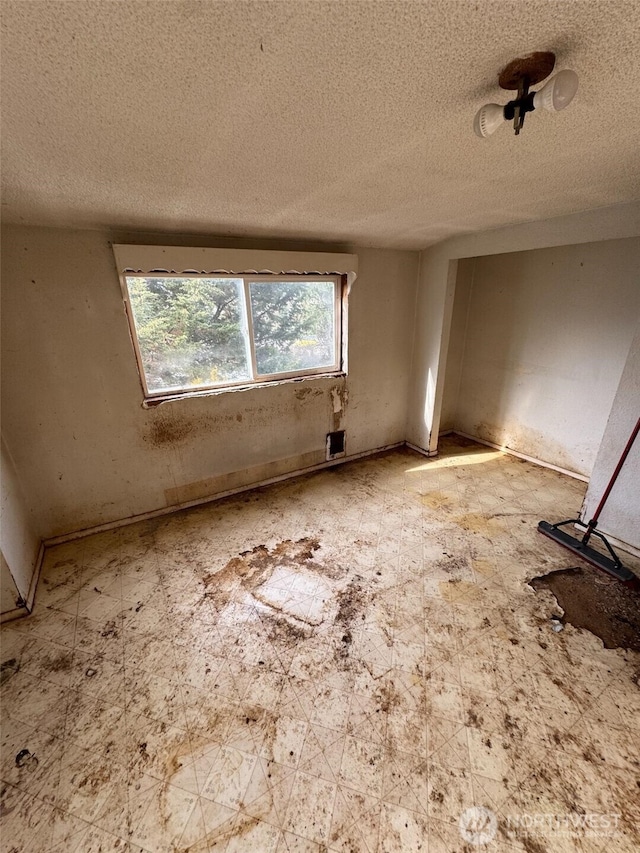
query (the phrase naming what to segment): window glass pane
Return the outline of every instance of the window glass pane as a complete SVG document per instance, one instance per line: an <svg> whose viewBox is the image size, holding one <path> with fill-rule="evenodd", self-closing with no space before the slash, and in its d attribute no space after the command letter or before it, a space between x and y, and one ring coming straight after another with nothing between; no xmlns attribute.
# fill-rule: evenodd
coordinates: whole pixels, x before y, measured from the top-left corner
<svg viewBox="0 0 640 853"><path fill-rule="evenodd" d="M251 379L245 323L243 279L186 277L126 276L127 283L144 371L149 391L154 392L178 388L208 386L222 383Z"/></svg>
<svg viewBox="0 0 640 853"><path fill-rule="evenodd" d="M333 281L279 282L251 282L250 293L257 371L261 375L334 366L336 362L335 341L335 285Z"/></svg>

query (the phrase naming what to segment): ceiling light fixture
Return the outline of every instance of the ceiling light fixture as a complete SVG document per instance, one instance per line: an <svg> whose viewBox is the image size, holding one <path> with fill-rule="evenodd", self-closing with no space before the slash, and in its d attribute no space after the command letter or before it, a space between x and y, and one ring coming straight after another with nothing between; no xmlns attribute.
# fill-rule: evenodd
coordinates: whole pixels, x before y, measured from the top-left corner
<svg viewBox="0 0 640 853"><path fill-rule="evenodd" d="M555 55L551 52L535 52L523 58L513 60L500 73L498 79L500 87L506 90L517 90L517 97L507 103L504 107L497 104L486 104L476 114L473 125L475 133L482 138L490 137L504 121L513 120L516 136L520 133L527 113L541 108L554 112L564 109L575 96L578 86L578 76L573 70L563 70L556 74L537 92L530 92L529 88L545 79L553 70L555 63Z"/></svg>

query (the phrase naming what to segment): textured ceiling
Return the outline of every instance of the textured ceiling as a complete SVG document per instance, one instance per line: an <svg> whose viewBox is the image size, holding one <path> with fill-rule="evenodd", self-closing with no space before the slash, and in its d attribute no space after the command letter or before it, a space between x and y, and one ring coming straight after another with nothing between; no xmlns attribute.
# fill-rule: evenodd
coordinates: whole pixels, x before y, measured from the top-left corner
<svg viewBox="0 0 640 853"><path fill-rule="evenodd" d="M419 248L455 234L640 199L640 113L636 102L640 84L640 4L632 0L497 0L286 2L134 2L36 2L3 2L3 214L7 221L63 226L101 227L314 239L366 245ZM508 101L495 82L498 70L512 58L539 49L555 49L558 69L572 67L581 78L577 98L564 113L530 115L519 138L505 125L486 141L472 134L473 113L487 100Z"/></svg>

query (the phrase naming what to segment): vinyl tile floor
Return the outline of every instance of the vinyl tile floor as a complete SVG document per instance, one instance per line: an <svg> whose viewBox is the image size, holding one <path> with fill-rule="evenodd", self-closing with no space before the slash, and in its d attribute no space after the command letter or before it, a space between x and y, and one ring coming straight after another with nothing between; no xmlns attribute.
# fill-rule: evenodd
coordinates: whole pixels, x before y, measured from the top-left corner
<svg viewBox="0 0 640 853"><path fill-rule="evenodd" d="M123 853L276 853L452 851L638 851L640 843L640 654L606 649L596 636L569 626L555 634L548 619L559 607L549 591L534 592L526 581L551 570L576 565L576 558L536 532L537 521L575 516L584 495L584 483L469 442L449 437L434 460L401 449L157 519L76 540L47 551L33 615L2 627L2 786L0 820L2 850L8 853L119 851Z"/></svg>

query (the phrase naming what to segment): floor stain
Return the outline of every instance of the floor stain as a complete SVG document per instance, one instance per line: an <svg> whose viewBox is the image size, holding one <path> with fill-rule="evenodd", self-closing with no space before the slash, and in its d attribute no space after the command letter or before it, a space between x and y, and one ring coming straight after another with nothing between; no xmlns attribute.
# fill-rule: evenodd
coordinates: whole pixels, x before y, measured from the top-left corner
<svg viewBox="0 0 640 853"><path fill-rule="evenodd" d="M618 648L640 651L640 592L590 566L558 570L532 579L529 584L536 590L547 589L551 591L564 611L561 621L589 631L599 637L608 649Z"/></svg>
<svg viewBox="0 0 640 853"><path fill-rule="evenodd" d="M0 792L0 819L6 816L15 810L19 805L24 796L22 792L17 788L3 783ZM16 847L15 850L17 851L20 849Z"/></svg>
<svg viewBox="0 0 640 853"><path fill-rule="evenodd" d="M92 807L112 787L117 834L151 850L200 853L215 849L272 850L285 840L274 821L301 835L300 846L325 853L327 845L344 851L418 849L410 824L382 824L398 806L429 811L453 827L471 799L469 762L499 762L488 769L492 787L522 811L532 796L579 815L605 791L630 850L639 837L638 761L631 721L637 702L640 673L634 654L603 650L592 634L571 630L553 634L548 616L562 611L547 590L534 596L526 582L551 566L538 550L535 525L501 520L503 515L525 516L530 506L512 495L516 512L464 515L461 527L443 501L426 524L420 498L437 502L440 488L453 495L461 478L466 490L480 488L462 463L429 479L427 467L412 482L414 457L404 451L201 508L97 537L82 582L51 596L55 606L79 590L105 591L119 574L125 583L145 581L129 592L126 611L114 615L110 596L90 595L93 616L79 621L73 649L67 631L48 644L34 619L35 643L8 645L0 676L9 682L3 690L14 713L40 714L36 678L42 678L46 720L82 749L65 786L56 791L55 808L93 822ZM51 766L56 737L30 740L17 729L5 761L20 800L0 786L0 811L18 839L42 806L21 795ZM303 507L316 538L272 539L282 513ZM604 701L613 701L620 714L611 726L582 719L585 702L601 715L589 655L601 672ZM344 778L350 806L362 781L378 805L364 814L365 795L358 794L349 830L339 811L331 821L336 785ZM196 787L213 802L227 796L229 812L184 826ZM502 490L508 477L532 476L544 483L552 476L540 468L522 473L520 464L506 456L500 463ZM322 599L321 621L292 617L288 593L302 611L311 598ZM318 509L334 479L339 508L326 517ZM533 835L520 845L529 853L549 850L546 838ZM72 659L76 678L50 676ZM314 503L301 500L315 483L321 488ZM137 800L152 814L153 826L141 820ZM265 526L241 527L254 522L263 501ZM499 539L491 541L494 523L506 526ZM118 797L132 792L131 807L118 805ZM422 561L414 555L422 541L429 542ZM610 581L598 573L600 597ZM399 534L402 507L410 511ZM71 834L59 845L78 846ZM146 532L149 549L134 531ZM568 573L571 597L576 577ZM43 580L42 597L52 594Z"/></svg>
<svg viewBox="0 0 640 853"><path fill-rule="evenodd" d="M16 675L20 669L20 664L14 657L3 662L0 666L0 685L3 685Z"/></svg>
<svg viewBox="0 0 640 853"><path fill-rule="evenodd" d="M401 698L400 694L393 684L392 682L379 687L376 696L376 698L379 704L379 710L384 713L387 713L394 708L398 707L401 703Z"/></svg>
<svg viewBox="0 0 640 853"><path fill-rule="evenodd" d="M483 577L490 577L496 573L496 567L494 563L486 560L474 559L473 562L473 570L479 575Z"/></svg>
<svg viewBox="0 0 640 853"><path fill-rule="evenodd" d="M431 509L449 511L453 508L454 504L452 500L444 493L438 491L434 491L420 496L421 503L425 506Z"/></svg>
<svg viewBox="0 0 640 853"><path fill-rule="evenodd" d="M334 620L334 624L342 633L334 656L337 663L343 666L349 662L353 641L353 632L358 621L362 621L365 617L366 607L372 596L365 590L364 579L357 574L337 596L338 606Z"/></svg>
<svg viewBox="0 0 640 853"><path fill-rule="evenodd" d="M24 768L31 772L35 770L39 763L37 756L25 748L18 753L15 758L15 765L19 768Z"/></svg>
<svg viewBox="0 0 640 853"><path fill-rule="evenodd" d="M363 609L366 601L370 598L364 587L364 579L357 574L348 584L346 588L338 594L338 609L334 621L335 624L348 628L358 616L364 617Z"/></svg>
<svg viewBox="0 0 640 853"><path fill-rule="evenodd" d="M318 540L306 537L296 541L284 540L272 548L260 545L241 553L227 562L219 571L206 573L202 580L206 590L205 595L211 599L221 598L225 604L228 599L228 587L238 580L245 589L251 590L265 583L278 566L300 566L313 571L321 571L325 568L314 562L314 552L320 548Z"/></svg>
<svg viewBox="0 0 640 853"><path fill-rule="evenodd" d="M106 623L101 634L102 638L113 639L118 638L119 635L116 623L112 620L106 621Z"/></svg>
<svg viewBox="0 0 640 853"><path fill-rule="evenodd" d="M443 559L437 560L434 564L435 569L442 571L455 577L468 572L468 564L465 557L457 557L450 555L446 555Z"/></svg>
<svg viewBox="0 0 640 853"><path fill-rule="evenodd" d="M73 662L73 654L63 652L58 654L53 653L45 658L44 663L46 669L50 672L66 672L72 669Z"/></svg>
<svg viewBox="0 0 640 853"><path fill-rule="evenodd" d="M441 581L439 584L439 590L443 599L449 603L457 601L463 598L468 601L480 598L479 591L477 585L471 582L458 579L454 579L450 581Z"/></svg>
<svg viewBox="0 0 640 853"><path fill-rule="evenodd" d="M284 629L284 635L294 640L310 636L308 631L321 623L325 617L325 602L329 608L333 594L329 584L345 577L347 573L341 566L318 559L316 553L320 547L319 539L308 537L295 540L284 540L271 547L260 545L241 553L227 562L219 571L206 573L202 578L204 589L202 600L212 603L218 610L222 610L228 605L239 586L253 597L254 602L265 605L259 614L265 619L274 620L271 632L274 636ZM313 576L322 578L325 585L326 602L319 593L314 607L308 613L301 610L295 600L296 596L285 596L277 585L275 591L269 584L277 569L286 582L306 584L313 588Z"/></svg>
<svg viewBox="0 0 640 853"><path fill-rule="evenodd" d="M312 634L313 630L312 626L295 623L291 620L287 619L283 614L273 613L269 617L267 628L269 641L277 641L285 645L295 645L306 639Z"/></svg>
<svg viewBox="0 0 640 853"><path fill-rule="evenodd" d="M496 521L494 516L488 514L476 513L467 513L455 517L454 520L457 525L467 532L477 533L490 538L505 532L505 528L500 522Z"/></svg>

